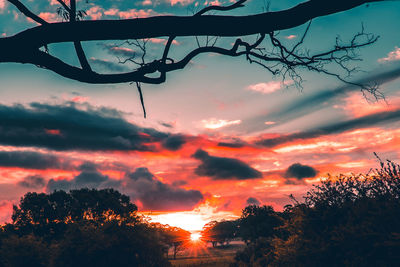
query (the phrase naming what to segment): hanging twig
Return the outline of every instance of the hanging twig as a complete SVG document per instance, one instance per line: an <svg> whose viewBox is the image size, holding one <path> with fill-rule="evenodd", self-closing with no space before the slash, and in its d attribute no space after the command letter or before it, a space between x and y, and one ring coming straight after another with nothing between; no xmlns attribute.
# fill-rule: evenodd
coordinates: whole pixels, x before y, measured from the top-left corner
<svg viewBox="0 0 400 267"><path fill-rule="evenodd" d="M142 107L144 116L145 119L146 117L146 110L145 108L143 96L141 88L141 84L140 82L136 82L136 86L138 90L139 94Z"/></svg>

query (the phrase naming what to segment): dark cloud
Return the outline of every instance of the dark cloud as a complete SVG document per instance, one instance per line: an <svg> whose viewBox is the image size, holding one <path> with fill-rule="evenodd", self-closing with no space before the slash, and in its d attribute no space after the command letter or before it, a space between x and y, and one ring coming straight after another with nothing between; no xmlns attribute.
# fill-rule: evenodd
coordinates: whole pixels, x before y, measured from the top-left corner
<svg viewBox="0 0 400 267"><path fill-rule="evenodd" d="M15 167L31 169L64 169L69 168L70 165L67 161L59 159L59 158L53 155L45 154L36 152L28 151L0 151L0 166L5 167Z"/></svg>
<svg viewBox="0 0 400 267"><path fill-rule="evenodd" d="M287 178L295 178L299 180L303 179L304 178L311 178L316 176L318 172L317 171L317 170L310 166L299 164L301 163L295 163L288 167L288 168L284 174L284 177Z"/></svg>
<svg viewBox="0 0 400 267"><path fill-rule="evenodd" d="M322 89L311 95L304 97L299 97L294 101L287 105L283 105L277 110L268 111L266 114L251 118L246 119L239 125L228 126L231 128L244 131L249 133L264 130L271 127L275 127L311 113L327 107L333 100L337 103L344 97L348 96L348 93L361 90L358 86L352 85L345 85L331 89ZM354 81L355 84L384 84L392 81L400 77L400 68L397 64L397 66L386 71L376 70L373 71L365 77ZM269 126L264 123L266 121L275 121L276 123Z"/></svg>
<svg viewBox="0 0 400 267"><path fill-rule="evenodd" d="M154 175L150 172L149 171L146 167L139 167L141 168L137 168L134 172L130 173L127 174L127 178L128 177L131 179L137 181L135 180L144 179L149 181L153 181Z"/></svg>
<svg viewBox="0 0 400 267"><path fill-rule="evenodd" d="M104 108L96 108L88 104L78 104L69 102L62 105L51 105L36 103L32 103L28 106L17 105L11 106L0 105L0 144L5 145L43 147L55 150L89 150L93 151L106 150L125 150L148 151L156 151L155 144L165 142L168 148L178 148L185 139L181 136L160 132L151 128L143 128L128 122L123 117L124 114L114 109ZM171 141L166 141L170 137Z"/></svg>
<svg viewBox="0 0 400 267"><path fill-rule="evenodd" d="M163 122L159 122L160 124L161 125L168 128L174 128L174 125L170 123Z"/></svg>
<svg viewBox="0 0 400 267"><path fill-rule="evenodd" d="M20 186L27 188L34 189L38 189L43 188L46 184L46 182L44 178L38 175L34 175L32 176L28 176L26 177L22 180L17 183Z"/></svg>
<svg viewBox="0 0 400 267"><path fill-rule="evenodd" d="M163 147L167 149L172 151L176 151L180 149L186 142L186 140L184 136L182 135L171 135L162 142Z"/></svg>
<svg viewBox="0 0 400 267"><path fill-rule="evenodd" d="M258 199L253 197L249 197L246 202L247 205L257 205L257 206L261 204L259 200Z"/></svg>
<svg viewBox="0 0 400 267"><path fill-rule="evenodd" d="M237 148L241 148L245 146L245 144L243 143L236 142L234 143L224 142L220 142L216 145L223 147Z"/></svg>
<svg viewBox="0 0 400 267"><path fill-rule="evenodd" d="M67 191L72 189L87 188L114 188L125 194L129 195L133 201L140 201L144 210L170 211L173 210L191 210L204 198L201 192L196 190L188 190L179 188L159 181L147 168L141 167L132 172L127 172L123 180L116 180L104 175L97 170L97 166L91 163L84 163L79 168L82 172L71 180L62 179L58 180L50 179L47 185L47 192L51 192L55 190L63 190Z"/></svg>
<svg viewBox="0 0 400 267"><path fill-rule="evenodd" d="M138 168L132 173L127 173L127 181L124 189L134 200L138 200L142 203L145 210L157 210L161 211L172 210L191 210L204 198L201 192L196 190L188 190L175 187L164 183L160 181L146 168Z"/></svg>
<svg viewBox="0 0 400 267"><path fill-rule="evenodd" d="M231 158L220 157L210 156L206 151L199 149L192 156L202 162L195 170L195 173L200 176L207 176L213 178L214 180L231 179L236 179L240 180L258 178L262 178L262 173L255 169L251 167L246 163L237 159Z"/></svg>
<svg viewBox="0 0 400 267"><path fill-rule="evenodd" d="M272 147L277 146L281 144L292 142L298 140L303 140L308 139L315 138L326 135L336 134L351 130L369 127L380 124L385 123L392 122L400 120L400 110L396 110L394 111L389 111L377 113L358 118L340 122L336 122L329 125L297 133L281 136L274 138L262 139L257 141L256 144L267 147Z"/></svg>
<svg viewBox="0 0 400 267"><path fill-rule="evenodd" d="M63 190L67 191L72 189L87 188L116 188L120 186L120 182L116 180L110 178L106 175L101 174L97 169L97 167L95 164L87 162L82 164L78 169L82 172L71 180L62 179L58 180L50 179L47 184L47 191L51 192L55 190Z"/></svg>

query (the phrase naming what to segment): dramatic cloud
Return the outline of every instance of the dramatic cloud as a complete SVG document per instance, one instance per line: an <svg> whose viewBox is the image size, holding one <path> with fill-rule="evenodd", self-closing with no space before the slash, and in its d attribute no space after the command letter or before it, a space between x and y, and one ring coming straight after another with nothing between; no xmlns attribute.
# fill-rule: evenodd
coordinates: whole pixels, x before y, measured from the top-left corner
<svg viewBox="0 0 400 267"><path fill-rule="evenodd" d="M284 174L284 177L287 178L295 178L299 180L306 178L311 178L316 176L317 175L317 171L312 167L305 165L303 165L299 163L295 163L288 167L288 168Z"/></svg>
<svg viewBox="0 0 400 267"><path fill-rule="evenodd" d="M133 172L127 172L124 178L120 180L113 179L106 175L104 175L97 170L97 166L88 162L81 165L79 169L81 173L70 180L63 179L59 180L50 179L47 185L47 192L51 192L55 190L63 190L67 191L72 189L87 188L113 188L131 197L132 201L137 202L143 210L171 211L172 210L191 210L204 199L201 192L196 190L188 190L164 183L160 181L146 168L138 168Z"/></svg>
<svg viewBox="0 0 400 267"><path fill-rule="evenodd" d="M43 188L46 184L46 182L44 178L38 175L34 175L32 176L28 176L26 177L22 180L17 183L20 186L31 189L38 189Z"/></svg>
<svg viewBox="0 0 400 267"><path fill-rule="evenodd" d="M143 206L143 209L148 210L168 211L175 210L190 210L192 209L203 200L203 196L201 192L196 190L187 190L175 187L164 183L160 181L152 174L151 174L147 168L137 168L135 171L126 175L127 182L125 186L122 190L126 192L131 196L133 200L139 200Z"/></svg>
<svg viewBox="0 0 400 267"><path fill-rule="evenodd" d="M340 122L336 122L326 126L309 130L307 131L271 138L263 139L256 142L256 144L267 147L274 147L286 143L292 142L298 140L302 140L316 138L322 136L341 133L346 131L368 127L379 124L391 122L398 121L400 120L400 110L396 110L394 111L390 111L377 113L354 119Z"/></svg>
<svg viewBox="0 0 400 267"><path fill-rule="evenodd" d="M395 61L400 60L400 48L398 47L394 47L396 48L392 51L388 53L387 57L378 59L378 62L382 62Z"/></svg>
<svg viewBox="0 0 400 267"><path fill-rule="evenodd" d="M40 153L36 152L26 151L0 151L0 167L16 167L30 169L65 169L70 166L67 161L63 161L57 157L53 155Z"/></svg>
<svg viewBox="0 0 400 267"><path fill-rule="evenodd" d="M249 197L246 202L247 205L257 205L257 206L261 204L259 200L258 199L253 197Z"/></svg>
<svg viewBox="0 0 400 267"><path fill-rule="evenodd" d="M59 106L35 103L32 103L27 107L20 105L8 106L0 105L0 144L18 146L24 146L43 147L56 150L90 150L94 151L105 150L120 150L155 151L157 142L159 144L164 141L165 148L175 150L179 148L183 143L183 137L179 136L175 137L167 133L163 133L151 128L142 128L128 122L122 117L123 114L116 110L105 108L96 108L87 104L81 105L74 103L69 103ZM50 156L47 161L54 160ZM171 140L165 142L170 136Z"/></svg>
<svg viewBox="0 0 400 267"><path fill-rule="evenodd" d="M241 180L247 179L262 178L262 173L250 166L244 162L237 159L231 158L219 157L211 156L205 151L200 149L192 156L202 162L195 170L195 173L200 176L206 176L210 177L215 180L232 179L236 179Z"/></svg>

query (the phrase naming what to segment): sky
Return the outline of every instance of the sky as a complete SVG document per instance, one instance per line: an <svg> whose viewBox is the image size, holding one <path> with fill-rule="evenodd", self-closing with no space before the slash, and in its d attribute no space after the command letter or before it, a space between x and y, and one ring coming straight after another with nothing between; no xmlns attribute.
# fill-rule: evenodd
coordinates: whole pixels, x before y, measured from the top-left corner
<svg viewBox="0 0 400 267"><path fill-rule="evenodd" d="M302 46L311 52L323 51L334 45L337 35L345 42L362 29L380 37L376 43L357 51L361 60L349 64L360 68L348 80L378 84L386 100L372 101L370 95L364 96L358 87L347 85L334 78L302 69L298 72L304 80L300 89L292 81L274 77L260 66L246 62L245 58L232 58L211 54L195 57L185 69L169 73L166 82L160 85L141 85L148 118L144 118L136 87L132 84L92 85L72 81L31 65L0 63L0 222L10 222L12 208L27 191L48 192L61 189L66 190L81 188L114 188L129 196L142 213L157 221L183 227L189 230L199 230L207 221L236 218L247 204L270 205L279 210L290 203L289 194L301 200L307 190L329 175L365 173L379 166L374 151L382 158L399 162L400 134L400 37L398 33L400 2L389 1L369 5L314 20ZM215 1L172 0L116 1L91 0L78 2L78 10L86 10L85 20L138 18L159 15L190 15L210 4L227 3ZM98 72L111 73L133 69L133 63L120 64L121 60L140 54L137 46L116 40L104 42L84 42L83 46L93 68ZM6 1L0 0L0 35L5 37L37 25L25 17ZM270 1L249 0L246 6L229 14L254 14L263 12L268 6L272 12L288 8L302 2L292 0ZM63 21L57 14L58 3L54 0L32 1L21 1L38 15L51 22ZM170 54L179 59L196 46L195 38L176 38ZM49 45L49 51L72 64L78 64L72 44ZM307 25L279 32L278 38L289 47L299 41ZM150 61L162 52L165 38L154 38L147 41L146 59ZM231 38L218 38L217 44L228 48L235 40ZM198 39L200 44L206 43L206 37ZM265 43L265 49L272 49Z"/></svg>

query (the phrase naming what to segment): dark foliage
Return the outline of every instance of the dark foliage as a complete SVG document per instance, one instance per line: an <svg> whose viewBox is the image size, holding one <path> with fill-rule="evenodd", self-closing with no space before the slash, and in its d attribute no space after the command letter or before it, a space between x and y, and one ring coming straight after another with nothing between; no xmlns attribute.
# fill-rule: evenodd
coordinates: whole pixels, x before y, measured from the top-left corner
<svg viewBox="0 0 400 267"><path fill-rule="evenodd" d="M170 266L165 254L164 245L161 241L159 234L148 224L144 222L136 215L137 207L131 203L129 198L112 189L97 190L81 189L68 192L56 191L50 194L27 193L21 200L19 206L14 206L14 211L12 216L13 222L2 226L0 234L0 266L147 266Z"/></svg>
<svg viewBox="0 0 400 267"><path fill-rule="evenodd" d="M202 236L204 241L213 243L212 244L215 248L219 242L222 245L227 245L229 244L231 240L235 238L237 234L238 225L238 221L223 221L219 222L215 221L211 221L213 222L208 223L203 227Z"/></svg>
<svg viewBox="0 0 400 267"><path fill-rule="evenodd" d="M252 240L243 252L238 252L234 266L397 266L400 259L399 251L400 247L400 167L389 161L385 164L381 162L381 168L371 175L354 175L334 177L330 177L309 191L303 203L295 201L295 205L287 205L284 212L280 214L285 221L283 226L270 229L275 237L268 240L261 235L256 240Z"/></svg>

